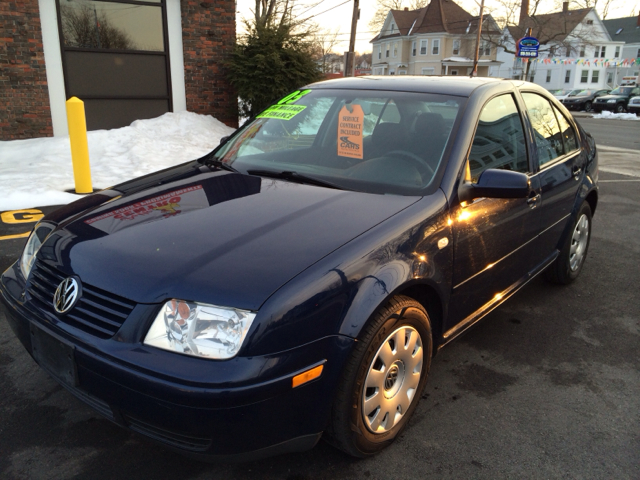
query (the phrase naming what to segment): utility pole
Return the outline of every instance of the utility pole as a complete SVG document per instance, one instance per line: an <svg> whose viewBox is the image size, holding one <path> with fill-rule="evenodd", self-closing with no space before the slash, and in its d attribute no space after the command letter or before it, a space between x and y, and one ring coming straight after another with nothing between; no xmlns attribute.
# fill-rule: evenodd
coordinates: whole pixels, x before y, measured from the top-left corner
<svg viewBox="0 0 640 480"><path fill-rule="evenodd" d="M478 28L477 33L475 54L474 61L473 70L471 76L476 78L477 74L479 56L480 43L481 37L481 33L483 20L483 16L484 0L481 0L479 18Z"/></svg>
<svg viewBox="0 0 640 480"><path fill-rule="evenodd" d="M354 5L352 17L351 32L350 34L349 51L345 53L345 61L344 76L347 77L354 76L355 47L355 42L357 23L359 16L360 11L359 8L359 0L354 0Z"/></svg>
<svg viewBox="0 0 640 480"><path fill-rule="evenodd" d="M530 81L528 79L529 71L531 63L531 58L527 58L527 62L525 70L524 80L526 81ZM531 37L532 35L532 29L531 27L527 29L526 35L527 37Z"/></svg>

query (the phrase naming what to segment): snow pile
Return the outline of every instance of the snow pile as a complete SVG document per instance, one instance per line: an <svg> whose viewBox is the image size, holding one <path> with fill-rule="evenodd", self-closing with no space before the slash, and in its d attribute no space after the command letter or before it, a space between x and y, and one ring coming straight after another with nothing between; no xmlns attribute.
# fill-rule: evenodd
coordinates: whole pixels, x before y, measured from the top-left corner
<svg viewBox="0 0 640 480"><path fill-rule="evenodd" d="M640 117L636 116L636 114L632 113L614 113L610 111L605 110L600 113L593 115L593 118L598 119L608 119L631 120L640 120Z"/></svg>
<svg viewBox="0 0 640 480"><path fill-rule="evenodd" d="M93 185L95 189L102 189L145 174L201 157L218 145L221 137L229 135L233 130L211 116L201 115L190 112L167 113L155 119L134 121L130 126L111 130L88 131L88 141ZM0 211L68 203L81 197L64 191L75 188L73 174L69 141L68 137L54 137L0 142Z"/></svg>

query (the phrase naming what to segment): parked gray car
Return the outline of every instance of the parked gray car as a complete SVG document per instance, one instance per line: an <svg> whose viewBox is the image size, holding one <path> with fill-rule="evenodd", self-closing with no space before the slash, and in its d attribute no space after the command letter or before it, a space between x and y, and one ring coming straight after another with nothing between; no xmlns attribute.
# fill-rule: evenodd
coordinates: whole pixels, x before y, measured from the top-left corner
<svg viewBox="0 0 640 480"><path fill-rule="evenodd" d="M565 107L569 110L582 111L582 110L591 111L594 100L599 97L610 94L611 89L586 89L579 92L578 94L566 97L561 100Z"/></svg>

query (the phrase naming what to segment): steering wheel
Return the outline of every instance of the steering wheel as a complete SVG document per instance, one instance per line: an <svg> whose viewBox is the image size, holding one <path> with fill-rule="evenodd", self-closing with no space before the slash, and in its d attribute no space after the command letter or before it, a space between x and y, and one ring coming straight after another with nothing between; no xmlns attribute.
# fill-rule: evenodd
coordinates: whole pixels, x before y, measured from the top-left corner
<svg viewBox="0 0 640 480"><path fill-rule="evenodd" d="M384 156L392 155L396 155L403 156L418 163L421 167L426 167L432 176L435 175L435 171L427 161L423 158L411 152L403 150L392 150L394 151L387 152Z"/></svg>

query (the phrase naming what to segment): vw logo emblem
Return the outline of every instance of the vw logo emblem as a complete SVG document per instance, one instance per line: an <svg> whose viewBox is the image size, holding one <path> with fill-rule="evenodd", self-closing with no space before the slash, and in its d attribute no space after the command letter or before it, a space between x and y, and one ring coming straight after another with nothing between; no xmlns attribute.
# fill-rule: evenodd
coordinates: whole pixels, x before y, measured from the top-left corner
<svg viewBox="0 0 640 480"><path fill-rule="evenodd" d="M385 388L386 390L390 390L395 384L398 377L399 370L397 366L393 365L389 371L385 380Z"/></svg>
<svg viewBox="0 0 640 480"><path fill-rule="evenodd" d="M68 312L76 303L80 295L80 287L79 283L76 279L69 277L62 281L56 290L53 299L53 305L56 312L62 314Z"/></svg>

